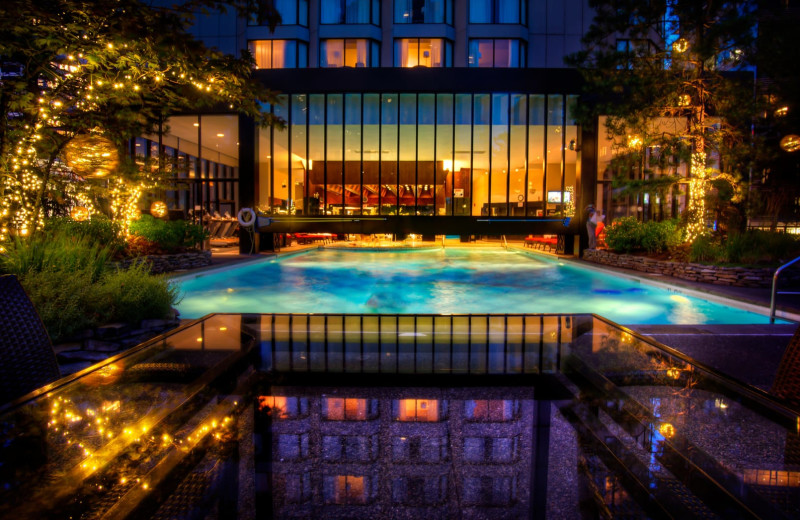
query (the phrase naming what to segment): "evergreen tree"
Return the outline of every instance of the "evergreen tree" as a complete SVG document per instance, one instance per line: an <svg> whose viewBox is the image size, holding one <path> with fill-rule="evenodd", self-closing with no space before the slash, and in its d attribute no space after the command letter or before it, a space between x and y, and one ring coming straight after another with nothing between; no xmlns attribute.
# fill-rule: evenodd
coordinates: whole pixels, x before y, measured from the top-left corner
<svg viewBox="0 0 800 520"><path fill-rule="evenodd" d="M597 15L584 38L585 49L568 57L568 63L579 68L585 80L582 122L593 126L599 116L606 116L605 131L618 143L617 158L612 164L614 177L627 179L630 165L637 165L642 174L633 188L641 191L660 190L678 180L676 163L689 168L689 196L687 212L687 237L690 241L705 232L705 197L712 184L736 184L748 170L751 161L750 124L754 112L752 73L746 72L753 52L757 17L754 2L747 0L722 1L708 0L589 0ZM739 191L729 189L732 198L736 201Z"/></svg>

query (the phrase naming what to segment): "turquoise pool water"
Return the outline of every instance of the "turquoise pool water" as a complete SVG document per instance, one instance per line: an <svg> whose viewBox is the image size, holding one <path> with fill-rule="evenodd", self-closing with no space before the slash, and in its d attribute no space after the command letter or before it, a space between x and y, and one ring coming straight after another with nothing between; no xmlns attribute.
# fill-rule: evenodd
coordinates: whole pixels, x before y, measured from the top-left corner
<svg viewBox="0 0 800 520"><path fill-rule="evenodd" d="M596 313L621 324L724 324L767 323L769 317L638 282L608 275L553 259L500 249L449 248L444 250L389 252L319 250L275 260L267 260L179 281L182 299L178 307L183 318L197 318L212 312L265 313Z"/></svg>

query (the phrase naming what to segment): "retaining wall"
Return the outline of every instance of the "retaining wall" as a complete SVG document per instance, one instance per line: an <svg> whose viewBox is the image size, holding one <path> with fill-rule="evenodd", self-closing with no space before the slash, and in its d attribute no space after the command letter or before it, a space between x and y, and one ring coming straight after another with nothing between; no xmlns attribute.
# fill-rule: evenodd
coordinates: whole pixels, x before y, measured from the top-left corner
<svg viewBox="0 0 800 520"><path fill-rule="evenodd" d="M150 255L134 258L126 259L118 263L122 268L127 268L134 262L144 261L150 264L152 273L157 274L175 271L191 269L211 265L211 251L206 250L164 255Z"/></svg>
<svg viewBox="0 0 800 520"><path fill-rule="evenodd" d="M583 259L590 262L649 273L675 277L681 279L710 284L763 288L771 286L775 268L755 268L716 266L693 263L685 263L657 260L644 257L615 253L603 250L584 250Z"/></svg>

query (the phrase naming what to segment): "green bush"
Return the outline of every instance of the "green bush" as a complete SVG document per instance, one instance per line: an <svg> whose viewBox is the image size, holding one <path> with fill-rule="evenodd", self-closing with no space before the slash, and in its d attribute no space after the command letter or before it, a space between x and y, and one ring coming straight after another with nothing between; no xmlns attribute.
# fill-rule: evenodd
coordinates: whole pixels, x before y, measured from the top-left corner
<svg viewBox="0 0 800 520"><path fill-rule="evenodd" d="M639 222L633 217L626 217L615 220L610 226L606 226L606 243L610 249L616 252L629 253L637 249L641 248L641 227Z"/></svg>
<svg viewBox="0 0 800 520"><path fill-rule="evenodd" d="M40 316L53 342L58 342L72 337L81 330L95 326L103 322L103 317L96 314L93 303L96 284L92 283L92 270L64 271L51 266L41 271L30 271L20 277L20 281Z"/></svg>
<svg viewBox="0 0 800 520"><path fill-rule="evenodd" d="M170 310L177 300L177 291L164 276L150 276L148 264L138 264L127 270L110 269L111 252L100 245L90 243L87 238L73 238L54 231L53 236L41 235L25 240L16 240L0 258L0 272L17 275L42 319L53 342L68 339L84 329L111 322L138 323L141 319L169 317Z"/></svg>
<svg viewBox="0 0 800 520"><path fill-rule="evenodd" d="M689 259L691 262L712 263L723 263L727 261L727 254L724 246L717 238L709 236L700 236L691 245L689 252Z"/></svg>
<svg viewBox="0 0 800 520"><path fill-rule="evenodd" d="M727 263L751 265L762 264L778 264L800 255L800 241L793 235L782 233L753 230L729 235L725 241L714 237L700 237L692 244L690 252L690 260L695 262L718 263Z"/></svg>
<svg viewBox="0 0 800 520"><path fill-rule="evenodd" d="M103 215L94 215L88 220L80 222L64 217L49 218L45 223L45 233L51 236L56 236L60 235L87 239L90 243L103 244L114 253L121 251L125 246L125 242L120 225Z"/></svg>
<svg viewBox="0 0 800 520"><path fill-rule="evenodd" d="M642 224L640 233L641 247L649 253L658 253L666 251L680 244L682 240L682 232L678 227L676 222L670 220L660 222L650 221Z"/></svg>
<svg viewBox="0 0 800 520"><path fill-rule="evenodd" d="M6 274L15 274L22 279L26 274L34 272L63 272L68 274L75 272L87 272L90 276L90 282L96 282L103 274L112 255L110 250L99 244L90 242L88 238L75 238L58 233L53 235L40 235L27 239L16 238L5 254L0 256L0 271Z"/></svg>
<svg viewBox="0 0 800 520"><path fill-rule="evenodd" d="M154 218L149 215L144 215L139 219L131 223L130 228L131 233L142 237L156 244L167 252L174 252L184 248L192 248L209 237L208 232L200 225L181 220L173 221L166 221Z"/></svg>
<svg viewBox="0 0 800 520"><path fill-rule="evenodd" d="M151 275L149 267L146 263L139 262L133 265L126 270L117 270L106 274L100 283L97 292L97 301L102 301L106 307L108 313L107 320L113 322L137 323L144 319L162 319L169 316L172 306L177 303L177 288L169 283L166 277L159 275Z"/></svg>

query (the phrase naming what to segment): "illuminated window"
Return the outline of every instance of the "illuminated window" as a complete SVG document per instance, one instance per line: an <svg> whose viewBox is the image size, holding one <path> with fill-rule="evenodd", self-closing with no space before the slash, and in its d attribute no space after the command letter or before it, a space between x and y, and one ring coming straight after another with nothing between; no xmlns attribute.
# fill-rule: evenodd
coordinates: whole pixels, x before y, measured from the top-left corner
<svg viewBox="0 0 800 520"><path fill-rule="evenodd" d="M367 500L366 478L363 476L340 475L324 477L323 482L323 492L326 503L343 505L348 504L365 504Z"/></svg>
<svg viewBox="0 0 800 520"><path fill-rule="evenodd" d="M378 67L379 54L377 42L365 39L329 39L320 41L320 67L338 68L339 67Z"/></svg>
<svg viewBox="0 0 800 520"><path fill-rule="evenodd" d="M438 400L422 399L405 399L397 401L398 408L396 416L398 421L411 422L435 422L439 420L439 404Z"/></svg>
<svg viewBox="0 0 800 520"><path fill-rule="evenodd" d="M254 40L249 42L248 47L256 62L256 69L262 69L305 68L307 65L307 43L293 40Z"/></svg>
<svg viewBox="0 0 800 520"><path fill-rule="evenodd" d="M394 9L394 23L445 23L452 25L452 0L395 0Z"/></svg>
<svg viewBox="0 0 800 520"><path fill-rule="evenodd" d="M431 67L448 67L452 66L452 46L450 42L444 39L426 38L411 38L407 39L399 39L395 40L395 67L414 67L418 66Z"/></svg>
<svg viewBox="0 0 800 520"><path fill-rule="evenodd" d="M467 419L478 421L483 421L502 422L512 420L518 407L517 401L511 400L469 400L465 402L465 415Z"/></svg>
<svg viewBox="0 0 800 520"><path fill-rule="evenodd" d="M320 22L323 24L367 24L380 25L380 4L379 0L321 0L320 5Z"/></svg>
<svg viewBox="0 0 800 520"><path fill-rule="evenodd" d="M472 39L469 43L469 67L494 68L519 68L525 66L525 46L520 40L506 39Z"/></svg>
<svg viewBox="0 0 800 520"><path fill-rule="evenodd" d="M355 421L360 421L367 420L371 415L369 411L374 408L374 404L369 403L367 399L345 398L326 398L323 402L323 414L326 419L340 421L344 420Z"/></svg>
<svg viewBox="0 0 800 520"><path fill-rule="evenodd" d="M514 24L526 24L526 0L470 0L469 11L469 23Z"/></svg>
<svg viewBox="0 0 800 520"><path fill-rule="evenodd" d="M267 413L274 419L286 419L302 417L308 414L308 400L304 398L277 396L258 396L258 410Z"/></svg>
<svg viewBox="0 0 800 520"><path fill-rule="evenodd" d="M743 481L747 484L756 484L766 486L793 487L800 487L800 472L795 471L767 470L748 469L743 471Z"/></svg>

